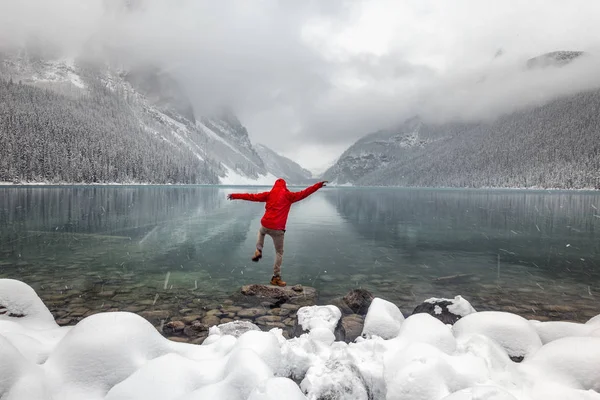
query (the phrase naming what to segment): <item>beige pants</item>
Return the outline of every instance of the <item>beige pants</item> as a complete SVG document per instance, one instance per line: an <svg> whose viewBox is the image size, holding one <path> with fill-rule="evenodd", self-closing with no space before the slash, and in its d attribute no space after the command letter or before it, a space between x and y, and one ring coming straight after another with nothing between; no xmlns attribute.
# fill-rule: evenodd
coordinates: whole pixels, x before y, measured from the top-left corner
<svg viewBox="0 0 600 400"><path fill-rule="evenodd" d="M263 250L265 235L269 235L273 240L276 255L275 256L275 260L273 268L273 272L274 276L281 276L281 268L284 250L284 236L285 232L282 230L274 230L266 228L261 226L258 233L256 248L261 251Z"/></svg>

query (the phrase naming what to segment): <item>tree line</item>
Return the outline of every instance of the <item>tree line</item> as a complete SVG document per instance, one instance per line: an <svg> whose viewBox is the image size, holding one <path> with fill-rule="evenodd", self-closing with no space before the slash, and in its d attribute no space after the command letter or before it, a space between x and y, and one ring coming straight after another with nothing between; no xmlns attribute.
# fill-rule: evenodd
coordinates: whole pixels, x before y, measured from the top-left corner
<svg viewBox="0 0 600 400"><path fill-rule="evenodd" d="M189 149L171 144L156 132L147 131L128 104L126 97L113 92L98 82L91 82L88 90L76 96L59 93L49 90L0 78L0 181L16 182L125 183L158 183L213 184L219 181L210 160L201 160Z"/></svg>

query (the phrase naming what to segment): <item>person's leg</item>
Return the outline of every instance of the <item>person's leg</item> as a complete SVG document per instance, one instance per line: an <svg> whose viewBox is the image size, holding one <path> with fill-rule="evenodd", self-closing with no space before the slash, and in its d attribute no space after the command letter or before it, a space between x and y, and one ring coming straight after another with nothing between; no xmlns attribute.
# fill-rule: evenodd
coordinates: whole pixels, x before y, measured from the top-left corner
<svg viewBox="0 0 600 400"><path fill-rule="evenodd" d="M257 262L262 256L262 252L264 245L265 236L267 232L265 228L261 226L258 232L257 237L256 250L252 259L252 261L253 261Z"/></svg>
<svg viewBox="0 0 600 400"><path fill-rule="evenodd" d="M261 226L259 230L258 231L256 249L262 251L264 246L265 236L267 233L265 228Z"/></svg>
<svg viewBox="0 0 600 400"><path fill-rule="evenodd" d="M275 231L272 236L276 255L275 254L274 272L274 276L281 276L281 267L283 258L284 248L284 231Z"/></svg>

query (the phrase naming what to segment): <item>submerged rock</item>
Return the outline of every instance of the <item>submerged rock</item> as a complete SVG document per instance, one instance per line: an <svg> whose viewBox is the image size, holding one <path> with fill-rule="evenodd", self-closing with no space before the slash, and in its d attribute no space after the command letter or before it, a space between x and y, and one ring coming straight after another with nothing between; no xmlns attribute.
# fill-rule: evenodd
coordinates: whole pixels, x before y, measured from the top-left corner
<svg viewBox="0 0 600 400"><path fill-rule="evenodd" d="M250 309L246 309L240 310L236 315L242 318L254 318L262 316L266 314L266 310L263 308L248 308Z"/></svg>
<svg viewBox="0 0 600 400"><path fill-rule="evenodd" d="M186 336L190 337L194 337L201 336L201 333L206 332L208 331L209 327L201 322L199 321L194 321L189 325L185 326L184 331L183 331Z"/></svg>
<svg viewBox="0 0 600 400"><path fill-rule="evenodd" d="M317 298L317 292L315 288L299 285L282 287L258 284L250 284L242 287L240 293L246 298L250 298L261 303L266 301L273 305L280 305L283 303L292 303L300 305L307 305L314 304Z"/></svg>
<svg viewBox="0 0 600 400"><path fill-rule="evenodd" d="M181 321L171 321L166 324L165 324L163 328L163 332L166 334L171 335L182 333L185 327L185 323Z"/></svg>
<svg viewBox="0 0 600 400"><path fill-rule="evenodd" d="M467 273L465 274L458 274L447 276L439 277L433 280L433 283L439 284L458 283L465 283L471 281L475 278L475 275L471 273Z"/></svg>
<svg viewBox="0 0 600 400"><path fill-rule="evenodd" d="M258 326L250 322L244 321L234 321L232 322L224 323L210 328L209 332L212 336L214 334L225 335L229 335L233 336L237 338L247 332L253 330L258 331L262 330Z"/></svg>

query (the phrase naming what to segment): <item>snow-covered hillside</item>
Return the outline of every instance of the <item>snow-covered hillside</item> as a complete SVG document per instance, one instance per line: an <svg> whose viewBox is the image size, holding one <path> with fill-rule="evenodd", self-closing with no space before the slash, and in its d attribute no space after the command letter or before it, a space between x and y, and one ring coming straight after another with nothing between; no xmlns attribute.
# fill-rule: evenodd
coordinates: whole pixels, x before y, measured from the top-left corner
<svg viewBox="0 0 600 400"><path fill-rule="evenodd" d="M303 168L293 161L280 155L266 146L261 144L256 144L254 147L262 160L264 161L267 170L282 178L287 180L290 184L300 184L309 183L312 177L311 172Z"/></svg>
<svg viewBox="0 0 600 400"><path fill-rule="evenodd" d="M351 146L323 176L334 184L389 186L453 187L484 187L573 188L600 188L600 148L598 144L598 134L600 127L600 91L598 89L553 99L539 106L526 108L500 117L493 121L479 122L428 123L416 117L393 128L379 131L365 136ZM578 52L554 52L529 60L527 68L560 67L583 54Z"/></svg>
<svg viewBox="0 0 600 400"><path fill-rule="evenodd" d="M59 182L186 183L233 184L237 185L270 184L282 173L282 169L272 163L266 165L251 142L247 131L230 109L213 115L196 115L192 105L179 83L163 71L148 67L125 71L102 64L70 59L43 59L22 53L0 56L0 80L4 94L3 106L7 109L14 109L18 119L4 122L0 127L0 137L5 144L2 156L6 161L0 164L0 181L31 182L38 181ZM55 148L55 158L61 158L53 163L35 161L44 157L48 148ZM33 161L20 163L23 153ZM45 127L49 125L57 125L50 133ZM37 127L39 113L43 120ZM69 170L78 166L83 166L74 171Z"/></svg>

